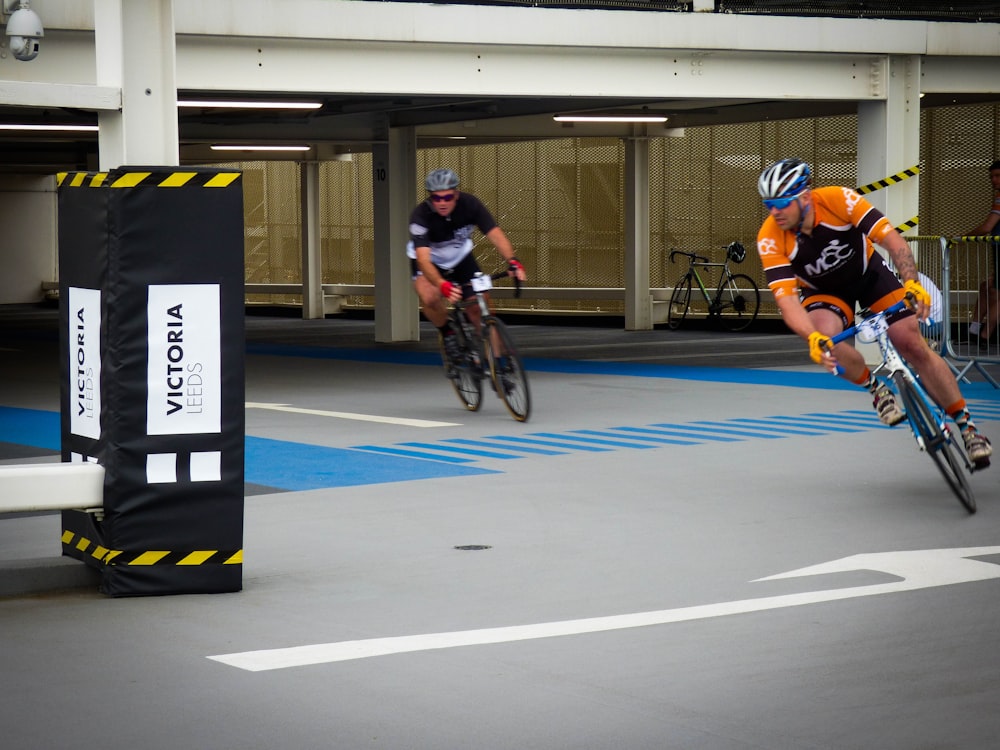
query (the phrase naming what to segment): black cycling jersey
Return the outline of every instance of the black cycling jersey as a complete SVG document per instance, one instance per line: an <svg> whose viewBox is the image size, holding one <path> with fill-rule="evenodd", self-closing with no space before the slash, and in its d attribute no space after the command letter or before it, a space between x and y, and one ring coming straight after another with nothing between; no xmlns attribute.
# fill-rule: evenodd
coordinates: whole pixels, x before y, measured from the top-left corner
<svg viewBox="0 0 1000 750"><path fill-rule="evenodd" d="M409 223L410 241L407 246L407 255L412 259L416 257L415 247L426 246L431 249L431 260L436 266L447 269L453 268L472 251L473 244L471 238L476 227L485 235L497 226L495 219L483 203L471 193L459 193L454 210L446 217L440 215L425 201L416 206L411 214Z"/></svg>

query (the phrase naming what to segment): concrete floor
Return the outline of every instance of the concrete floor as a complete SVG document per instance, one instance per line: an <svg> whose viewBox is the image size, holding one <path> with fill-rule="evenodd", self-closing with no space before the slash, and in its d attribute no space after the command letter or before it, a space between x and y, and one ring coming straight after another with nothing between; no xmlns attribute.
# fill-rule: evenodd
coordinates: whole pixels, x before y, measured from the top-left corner
<svg viewBox="0 0 1000 750"><path fill-rule="evenodd" d="M0 710L5 746L32 748L428 748L666 748L715 750L993 748L1000 733L1000 500L998 467L971 476L981 510L969 517L904 430L880 427L864 395L809 365L801 343L775 326L740 335L704 329L627 333L612 326L515 325L514 334L528 363L534 407L528 423L513 422L490 391L479 413L464 412L442 375L429 330L418 344L374 345L370 321L250 315L247 322L247 402L291 405L300 411L249 407L244 589L236 594L112 599L99 594L80 563L59 560L59 516L0 517L0 674L8 686ZM51 316L0 318L7 337L0 356L5 391L0 406L51 414L58 409L58 378ZM1000 393L983 382L963 386L985 433L1000 437ZM9 462L52 460L53 451L0 434L0 457ZM349 418L347 414L448 423L434 428Z"/></svg>

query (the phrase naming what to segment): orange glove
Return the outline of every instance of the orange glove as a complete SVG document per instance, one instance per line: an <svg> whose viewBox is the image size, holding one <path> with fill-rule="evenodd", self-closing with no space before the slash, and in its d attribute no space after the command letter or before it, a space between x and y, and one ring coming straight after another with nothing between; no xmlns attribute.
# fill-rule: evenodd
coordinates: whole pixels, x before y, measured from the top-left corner
<svg viewBox="0 0 1000 750"><path fill-rule="evenodd" d="M822 364L827 355L834 345L831 338L817 331L815 331L809 334L808 339L810 355L811 359L817 364Z"/></svg>
<svg viewBox="0 0 1000 750"><path fill-rule="evenodd" d="M931 298L929 294L917 280L909 280L904 283L904 288L906 292L912 294L916 301L929 307L931 304Z"/></svg>

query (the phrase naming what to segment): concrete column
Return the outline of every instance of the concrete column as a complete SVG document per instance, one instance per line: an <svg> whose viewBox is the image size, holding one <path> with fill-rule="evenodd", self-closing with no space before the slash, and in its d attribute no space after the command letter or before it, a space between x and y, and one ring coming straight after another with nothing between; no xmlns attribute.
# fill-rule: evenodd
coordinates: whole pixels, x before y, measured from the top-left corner
<svg viewBox="0 0 1000 750"><path fill-rule="evenodd" d="M649 142L646 137L625 139L625 152L624 208L625 216L625 330L652 330L652 300L650 291L649 202Z"/></svg>
<svg viewBox="0 0 1000 750"><path fill-rule="evenodd" d="M122 91L122 108L120 112L102 111L98 113L99 135L99 167L103 172L124 165L144 165L175 166L179 164L173 0L94 0L95 17L96 71L97 85L120 87Z"/></svg>
<svg viewBox="0 0 1000 750"><path fill-rule="evenodd" d="M859 103L858 111L858 182L862 186L920 164L920 58L916 56L889 56L885 86L886 100ZM919 177L914 177L866 195L870 202L885 213L891 222L897 225L909 220L919 213Z"/></svg>
<svg viewBox="0 0 1000 750"><path fill-rule="evenodd" d="M405 247L408 240L408 217L416 201L416 137L414 127L389 128L386 141L373 145L373 160L375 304L375 338L377 342L418 341L420 337L419 322L419 303L412 286L409 260L406 256Z"/></svg>
<svg viewBox="0 0 1000 750"><path fill-rule="evenodd" d="M323 274L321 240L319 182L320 165L316 162L305 162L300 164L301 235L302 249L302 273L303 295L302 315L304 319L318 319L324 317L324 296L322 288Z"/></svg>

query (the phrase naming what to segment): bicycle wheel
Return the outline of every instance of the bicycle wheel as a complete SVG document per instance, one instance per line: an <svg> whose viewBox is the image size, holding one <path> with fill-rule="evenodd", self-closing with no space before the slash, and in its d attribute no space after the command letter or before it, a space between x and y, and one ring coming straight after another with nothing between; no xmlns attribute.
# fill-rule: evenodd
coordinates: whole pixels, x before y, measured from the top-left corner
<svg viewBox="0 0 1000 750"><path fill-rule="evenodd" d="M685 318L690 308L690 301L692 289L692 279L690 275L686 275L677 280L669 302L667 321L668 328L674 330L678 328Z"/></svg>
<svg viewBox="0 0 1000 750"><path fill-rule="evenodd" d="M484 341L490 373L495 390L514 420L525 422L530 414L530 394L527 377L521 360L505 324L497 318L491 317L484 321Z"/></svg>
<svg viewBox="0 0 1000 750"><path fill-rule="evenodd" d="M728 330L734 332L744 330L752 324L758 314L760 303L760 293L755 283L750 277L743 274L734 274L730 276L724 276L719 286L716 294L715 311L722 325Z"/></svg>
<svg viewBox="0 0 1000 750"><path fill-rule="evenodd" d="M954 440L948 427L941 424L926 398L914 384L909 381L900 373L896 373L894 377L906 411L907 417L914 431L920 438L923 444L923 448L931 457L955 495L969 513L975 513L977 508L975 498L964 471L967 462L963 453Z"/></svg>
<svg viewBox="0 0 1000 750"><path fill-rule="evenodd" d="M439 333L439 346L446 375L461 403L470 411L476 411L480 408L482 400L482 380L483 376L481 365L477 364L475 354L471 349L470 340L463 335L456 333L460 340L461 358L457 361L453 361L449 358L444 346L443 339Z"/></svg>

